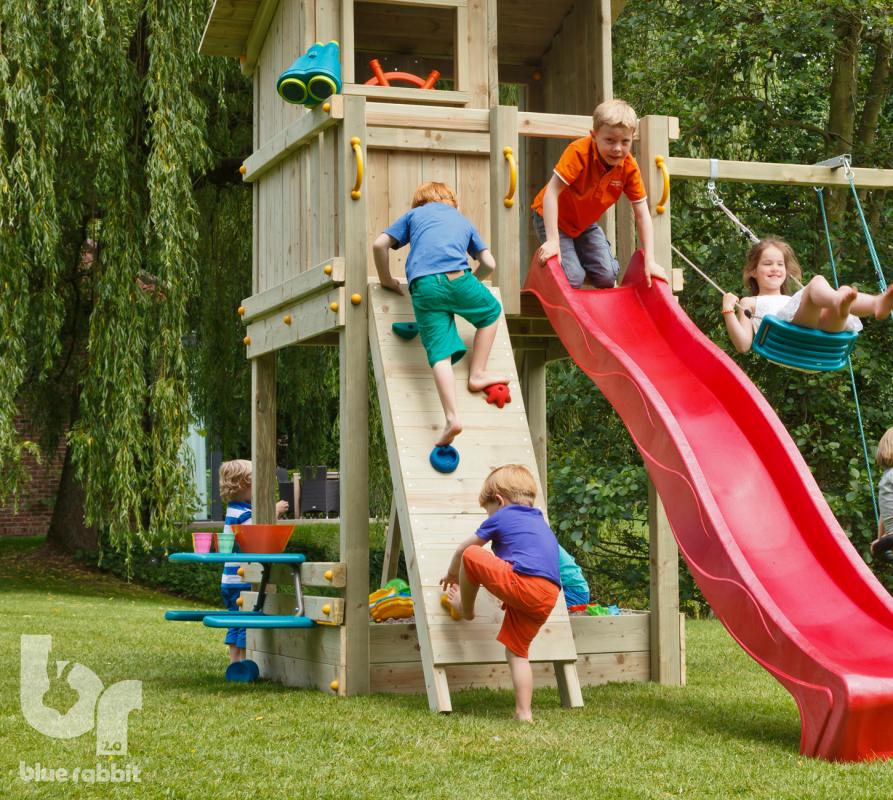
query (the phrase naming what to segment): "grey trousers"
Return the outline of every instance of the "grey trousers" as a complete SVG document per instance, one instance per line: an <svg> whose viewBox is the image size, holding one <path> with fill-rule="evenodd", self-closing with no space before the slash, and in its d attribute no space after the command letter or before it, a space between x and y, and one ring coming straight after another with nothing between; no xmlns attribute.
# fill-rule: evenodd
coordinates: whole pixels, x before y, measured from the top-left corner
<svg viewBox="0 0 893 800"><path fill-rule="evenodd" d="M587 274L592 284L598 288L610 288L614 286L619 270L619 263L614 257L604 233L597 222L587 228L578 236L574 238L559 230L561 263L570 285L574 288L580 288ZM546 239L544 220L537 212L532 211L533 223L539 242L544 243Z"/></svg>

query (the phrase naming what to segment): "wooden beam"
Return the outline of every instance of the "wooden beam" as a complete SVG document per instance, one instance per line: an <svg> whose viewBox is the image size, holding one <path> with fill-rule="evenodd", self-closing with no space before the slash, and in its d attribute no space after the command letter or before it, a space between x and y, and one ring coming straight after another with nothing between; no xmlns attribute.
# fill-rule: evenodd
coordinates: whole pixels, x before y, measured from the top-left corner
<svg viewBox="0 0 893 800"><path fill-rule="evenodd" d="M518 132L520 136L530 136L561 139L575 139L587 135L592 129L592 115L555 114L525 111L518 113Z"/></svg>
<svg viewBox="0 0 893 800"><path fill-rule="evenodd" d="M335 288L336 285L344 282L344 258L334 257L323 262L278 285L243 300L241 305L244 310L242 321L246 324L256 318L267 314L282 306L293 303L322 290Z"/></svg>
<svg viewBox="0 0 893 800"><path fill-rule="evenodd" d="M681 663L681 646L679 616L678 549L664 509L653 483L649 481L650 590L650 620L651 680L668 685L681 685L682 680Z"/></svg>
<svg viewBox="0 0 893 800"><path fill-rule="evenodd" d="M394 499L392 498L386 537L381 580L381 587L397 576L401 546L401 539L399 523L399 517L397 513L397 505Z"/></svg>
<svg viewBox="0 0 893 800"><path fill-rule="evenodd" d="M543 505L547 507L547 445L548 441L547 416L545 351L539 350L525 350L522 357L521 380L531 439L543 494Z"/></svg>
<svg viewBox="0 0 893 800"><path fill-rule="evenodd" d="M446 105L464 106L470 102L470 94L465 91L427 90L415 88L395 87L389 87L361 84L345 84L342 89L343 96L361 96L377 101L401 103L429 103L434 99L439 103Z"/></svg>
<svg viewBox="0 0 893 800"><path fill-rule="evenodd" d="M261 0L245 45L245 58L241 65L243 74L251 76L254 70L261 50L274 15L279 5L279 0Z"/></svg>
<svg viewBox="0 0 893 800"><path fill-rule="evenodd" d="M655 161L655 157L659 155L666 160L669 147L669 125L667 116L649 115L641 119L639 128L638 161L648 198L654 233L654 259L668 271L672 266L671 233L671 196L667 198L664 214L657 214L656 207L660 201L663 190L663 176ZM625 270L625 264L621 264L621 269Z"/></svg>
<svg viewBox="0 0 893 800"><path fill-rule="evenodd" d="M274 352L251 360L252 378L252 402L251 429L252 453L252 520L258 524L271 524L275 521L276 455L276 356Z"/></svg>
<svg viewBox="0 0 893 800"><path fill-rule="evenodd" d="M490 136L485 133L475 133L430 129L405 129L393 127L368 127L367 146L371 149L434 151L440 153L453 153L479 155L490 155Z"/></svg>
<svg viewBox="0 0 893 800"><path fill-rule="evenodd" d="M336 124L343 115L343 97L335 95L328 102L330 106L329 112L324 110L324 103L318 106L276 134L244 161L243 181L250 183L256 181L287 157L315 138L322 132Z"/></svg>
<svg viewBox="0 0 893 800"><path fill-rule="evenodd" d="M345 590L345 625L342 631L342 652L345 680L340 690L349 696L369 692L369 618L368 614L369 528L369 496L368 444L369 438L368 374L368 342L367 239L366 224L367 216L366 187L362 185L358 198L351 197L351 180L357 168L351 139L359 139L362 149L366 146L365 98L350 96L344 98L344 119L339 142L340 154L339 208L342 254L345 260L345 292L347 296L359 294L362 299L359 305L349 304L340 336L339 353L340 390L339 400L340 430L340 559L346 565L348 580Z"/></svg>
<svg viewBox="0 0 893 800"><path fill-rule="evenodd" d="M317 293L280 308L270 315L256 319L247 326L247 356L253 359L266 353L270 353L282 348L312 339L320 335L343 328L348 311L344 287L338 287L326 292Z"/></svg>
<svg viewBox="0 0 893 800"><path fill-rule="evenodd" d="M849 182L842 169L834 169L812 165L758 162L728 161L718 160L717 165L717 181L814 186L848 186ZM672 177L681 178L710 179L710 159L668 157L665 162ZM856 186L866 189L893 189L893 169L852 168Z"/></svg>
<svg viewBox="0 0 893 800"><path fill-rule="evenodd" d="M509 106L496 106L491 108L490 137L490 209L491 247L497 263L494 281L499 287L505 315L514 315L520 312L520 296L519 187L517 168L518 144L517 109ZM515 181L514 196L507 200L510 175L509 156L505 154L506 147L511 149L511 158L515 165Z"/></svg>
<svg viewBox="0 0 893 800"><path fill-rule="evenodd" d="M450 130L469 132L489 132L490 114L489 109L458 109L435 106L407 106L377 102L366 102L366 122L367 126L406 128Z"/></svg>

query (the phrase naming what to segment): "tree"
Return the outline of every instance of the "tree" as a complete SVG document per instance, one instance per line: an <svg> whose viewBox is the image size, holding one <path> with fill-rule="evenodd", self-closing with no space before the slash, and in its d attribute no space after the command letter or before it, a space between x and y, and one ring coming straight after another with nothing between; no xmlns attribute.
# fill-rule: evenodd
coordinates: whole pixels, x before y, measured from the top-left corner
<svg viewBox="0 0 893 800"><path fill-rule="evenodd" d="M248 96L232 62L198 57L197 50L207 5L197 0L93 0L18 0L0 5L0 327L0 461L0 501L14 499L24 485L21 454L33 445L18 438L12 418L20 407L42 423L47 442L70 426L70 452L62 482L69 505L58 504L52 534L61 544L83 542L84 529L69 537L80 522L106 533L113 546L168 538L182 525L193 502L185 461L180 452L190 416L186 376L187 304L196 287L199 208L193 183L228 154L209 149L209 124L226 124L227 88ZM77 486L83 490L83 516L78 507Z"/></svg>

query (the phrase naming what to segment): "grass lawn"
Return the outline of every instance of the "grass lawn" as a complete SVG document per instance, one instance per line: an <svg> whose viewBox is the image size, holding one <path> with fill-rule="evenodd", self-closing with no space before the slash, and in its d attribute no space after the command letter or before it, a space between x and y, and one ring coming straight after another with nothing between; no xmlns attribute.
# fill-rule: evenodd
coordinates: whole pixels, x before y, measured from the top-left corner
<svg viewBox="0 0 893 800"><path fill-rule="evenodd" d="M2 797L291 798L449 799L548 798L591 800L602 798L893 798L893 770L886 764L828 764L798 755L799 721L792 698L737 648L717 621L692 621L687 625L688 686L677 689L648 684L616 684L584 689L585 709L562 710L555 690L537 690L534 700L535 725L523 726L510 721L514 700L509 692L472 691L453 694L455 713L446 717L429 713L425 697L380 695L349 700L262 683L225 684L223 633L194 624L165 623L162 611L190 604L48 556L36 540L0 541L0 578L4 591L0 623L3 646L0 667L2 738ZM24 782L19 765L72 769L112 763L95 755L95 732L67 740L50 739L27 725L19 705L19 635L52 634L51 658L84 664L108 685L127 678L142 681L142 709L130 714L128 754L114 758L120 768L134 764L140 769L140 784L60 784ZM45 703L63 712L77 699L63 679L54 681Z"/></svg>

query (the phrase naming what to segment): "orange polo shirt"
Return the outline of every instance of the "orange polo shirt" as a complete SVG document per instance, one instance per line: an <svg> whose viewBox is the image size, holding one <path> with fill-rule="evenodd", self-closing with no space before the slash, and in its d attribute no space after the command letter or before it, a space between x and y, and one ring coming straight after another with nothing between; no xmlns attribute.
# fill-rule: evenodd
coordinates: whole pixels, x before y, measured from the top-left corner
<svg viewBox="0 0 893 800"><path fill-rule="evenodd" d="M618 165L609 168L600 160L593 137L589 135L574 141L567 146L554 170L555 174L567 185L558 197L558 225L563 232L576 238L588 227L599 220L603 213L615 203L623 192L632 203L646 198L646 192L637 163L630 153ZM536 197L531 207L542 216L545 186Z"/></svg>

